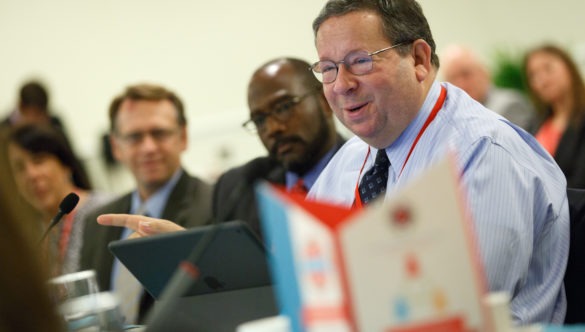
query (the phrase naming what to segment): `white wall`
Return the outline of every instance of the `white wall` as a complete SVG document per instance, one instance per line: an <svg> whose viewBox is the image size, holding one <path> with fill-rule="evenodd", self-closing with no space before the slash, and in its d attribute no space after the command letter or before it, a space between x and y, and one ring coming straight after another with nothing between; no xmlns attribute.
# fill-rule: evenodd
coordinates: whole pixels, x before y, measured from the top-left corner
<svg viewBox="0 0 585 332"><path fill-rule="evenodd" d="M190 148L183 161L189 170L211 180L216 171L265 153L257 138L244 132L240 125L248 115L246 105L246 86L251 72L258 66L271 58L284 55L300 57L312 61L316 58L310 25L326 0L252 0L248 1L150 0L0 0L0 38L2 45L0 60L0 116L5 115L14 104L19 85L28 78L39 77L49 85L53 108L62 116L80 155L88 161L96 160L99 148L99 138L107 129L107 107L112 97L129 84L141 81L161 83L175 90L186 102L190 124ZM537 0L420 0L440 48L454 41L467 43L487 55L500 46L519 49L544 40L554 40L578 50L583 49L582 24L585 2L578 0L549 1ZM224 147L231 150L231 157L222 161L218 154ZM122 190L128 183L113 189ZM109 187L105 181L97 186Z"/></svg>
<svg viewBox="0 0 585 332"><path fill-rule="evenodd" d="M496 50L501 49L521 53L528 48L544 42L553 42L570 49L583 66L585 55L585 38L583 32L585 25L583 20L585 11L585 2L581 0L563 0L557 1L539 0L420 0L438 46L439 51L450 43L459 42L467 44L473 47L489 61Z"/></svg>

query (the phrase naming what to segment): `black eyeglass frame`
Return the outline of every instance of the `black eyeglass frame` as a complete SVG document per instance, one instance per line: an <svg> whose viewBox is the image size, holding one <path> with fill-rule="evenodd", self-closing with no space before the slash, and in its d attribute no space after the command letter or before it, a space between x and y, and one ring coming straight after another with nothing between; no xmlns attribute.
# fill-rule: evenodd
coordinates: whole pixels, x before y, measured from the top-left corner
<svg viewBox="0 0 585 332"><path fill-rule="evenodd" d="M259 112L250 116L252 117L241 124L243 128L252 133L258 133L264 131L267 119L270 117L281 123L286 122L293 114L297 106L305 99L309 96L321 90L321 86L319 88L311 90L300 96L290 96L290 98L277 103L272 109L267 112Z"/></svg>

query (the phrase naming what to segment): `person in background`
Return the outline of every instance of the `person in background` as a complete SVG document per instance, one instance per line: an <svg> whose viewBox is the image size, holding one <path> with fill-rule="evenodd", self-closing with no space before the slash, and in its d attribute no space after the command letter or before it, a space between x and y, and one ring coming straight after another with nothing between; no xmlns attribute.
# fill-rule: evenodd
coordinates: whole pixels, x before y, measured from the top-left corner
<svg viewBox="0 0 585 332"><path fill-rule="evenodd" d="M84 269L96 269L99 287L103 290L112 290L127 303L122 303L122 311L126 318L127 325L142 321L154 300L141 289L137 290L138 282L112 255L107 248L109 242L126 238L132 233L131 229L104 227L95 222L98 215L110 213L124 213L137 214L139 218L153 217L173 220L183 227L189 228L209 223L211 219L211 203L212 187L200 179L189 175L181 165L181 156L187 147L187 121L183 104L177 95L163 86L151 84L136 84L129 87L112 101L109 109L111 146L115 158L130 170L136 183L136 189L107 204L88 215L80 266ZM127 293L132 288L132 294Z"/></svg>
<svg viewBox="0 0 585 332"><path fill-rule="evenodd" d="M24 228L19 215L13 215L8 207L9 201L0 200L0 224L2 228L0 235L0 265L3 271L0 275L0 332L35 332L39 331L54 332L64 331L63 323L57 313L56 307L50 297L47 285L49 274L38 253L38 238L30 238L30 234Z"/></svg>
<svg viewBox="0 0 585 332"><path fill-rule="evenodd" d="M460 184L472 220L490 292L506 291L511 295L510 311L514 322L521 325L542 322L562 323L566 308L563 278L567 260L569 241L569 218L565 178L556 163L531 135L478 103L462 90L453 85L436 81L439 62L431 30L419 4L413 0L329 0L313 23L318 60L311 68L323 83L325 96L338 119L357 136L351 139L336 153L313 186L307 197L311 199L358 207L373 199L389 197L397 190L451 153L455 152Z"/></svg>
<svg viewBox="0 0 585 332"><path fill-rule="evenodd" d="M566 176L568 187L577 188L585 188L585 85L576 64L567 52L555 45L543 45L526 52L524 63L524 71L527 81L531 98L536 106L538 118L534 126L531 130L535 137L554 158Z"/></svg>
<svg viewBox="0 0 585 332"><path fill-rule="evenodd" d="M12 129L21 125L31 123L50 125L60 132L67 138L62 123L59 118L50 112L49 107L49 93L43 84L37 81L28 81L21 86L18 93L17 104L14 110L10 112L8 116L0 122L0 169L5 170L0 173L0 199L8 201L7 208L13 210L13 213L19 216L19 220L24 221L25 225L33 227L24 230L35 236L38 230L35 221L40 219L40 213L28 203L18 192L17 186L15 182L14 176L10 171L10 163L8 157L8 137Z"/></svg>
<svg viewBox="0 0 585 332"><path fill-rule="evenodd" d="M457 86L465 91L474 99L478 101L487 108L494 111L524 129L528 129L532 122L535 114L535 111L529 100L519 92L511 89L499 88L493 85L488 68L474 51L467 47L453 44L447 47L442 53L440 58L441 64L441 70L444 80Z"/></svg>
<svg viewBox="0 0 585 332"><path fill-rule="evenodd" d="M8 150L11 169L16 181L19 192L36 210L40 212L41 218L35 223L38 230L37 237L37 243L42 233L48 226L52 218L58 213L60 204L64 197L73 192L79 196L79 202L72 212L66 215L60 223L50 232L45 245L51 265L51 273L55 276L79 271L79 263L83 232L85 224L85 215L92 209L107 202L111 198L108 194L91 191L91 187L85 170L60 131L49 125L25 124L14 129L9 138Z"/></svg>
<svg viewBox="0 0 585 332"><path fill-rule="evenodd" d="M25 83L20 87L17 106L1 123L2 126L6 126L13 127L19 124L34 123L47 123L65 134L64 127L60 119L49 111L49 94L46 88L41 82L33 80Z"/></svg>
<svg viewBox="0 0 585 332"><path fill-rule="evenodd" d="M219 177L214 189L213 208L217 221L244 220L259 234L261 233L254 188L255 181L265 180L273 184L282 185L288 190L306 194L324 167L345 140L336 131L332 112L324 97L321 84L308 69L310 65L302 60L291 58L278 58L269 61L261 66L253 73L248 86L248 102L250 117L243 125L249 131L257 134L269 155L257 158L245 164L227 171ZM243 186L236 198L232 193L239 186ZM222 210L234 206L228 213Z"/></svg>

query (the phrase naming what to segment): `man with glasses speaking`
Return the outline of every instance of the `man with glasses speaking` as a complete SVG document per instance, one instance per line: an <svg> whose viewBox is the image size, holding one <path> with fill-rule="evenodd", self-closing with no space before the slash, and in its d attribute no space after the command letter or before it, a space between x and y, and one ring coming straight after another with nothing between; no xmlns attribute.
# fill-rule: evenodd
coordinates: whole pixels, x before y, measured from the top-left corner
<svg viewBox="0 0 585 332"><path fill-rule="evenodd" d="M177 95L161 86L146 84L137 84L129 87L112 101L109 111L110 125L110 138L114 156L130 170L136 182L135 190L104 206L88 216L84 236L81 261L81 269L96 269L100 290L113 290L123 299L122 310L128 324L138 323L152 302L151 298L140 288L138 283L112 255L107 248L108 243L129 236L133 231L127 228L111 227L104 227L96 223L97 216L108 213L134 214L171 220L186 228L202 225L211 220L211 186L198 178L190 176L181 166L181 155L187 146L187 122L183 104Z"/></svg>
<svg viewBox="0 0 585 332"><path fill-rule="evenodd" d="M333 202L347 206L368 204L372 199L388 197L395 191L436 163L444 159L450 151L455 153L462 190L474 223L478 245L490 292L505 291L511 295L511 314L516 324L530 324L538 322L562 323L566 307L563 281L569 246L569 216L564 175L551 157L532 136L494 112L489 111L459 88L435 80L439 62L431 30L419 4L413 0L329 0L313 23L315 42L319 59L312 67L315 74L323 83L325 96L338 119L357 136L351 139L337 152L312 188L307 198Z"/></svg>

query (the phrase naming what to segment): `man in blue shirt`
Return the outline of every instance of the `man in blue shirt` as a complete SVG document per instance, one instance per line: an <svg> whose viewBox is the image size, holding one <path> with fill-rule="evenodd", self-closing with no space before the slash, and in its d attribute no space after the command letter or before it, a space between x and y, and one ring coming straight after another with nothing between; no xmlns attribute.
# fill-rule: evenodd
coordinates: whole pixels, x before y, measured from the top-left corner
<svg viewBox="0 0 585 332"><path fill-rule="evenodd" d="M456 153L462 187L472 215L490 291L507 291L511 296L511 313L516 323L523 324L542 322L562 323L566 308L563 280L569 244L569 218L564 176L554 161L531 136L499 115L486 109L457 87L435 81L439 63L432 34L420 6L413 0L330 0L313 23L319 61L312 66L316 76L324 83L324 93L337 118L357 136L348 141L332 159L310 191L309 198L334 202L349 206L363 202L362 193L356 194L359 183L377 159L387 159L386 196L445 157L450 150Z"/></svg>
<svg viewBox="0 0 585 332"><path fill-rule="evenodd" d="M107 247L111 241L127 238L134 231L129 228L119 228L103 227L95 222L99 215L109 213L128 213L174 220L178 225L187 228L203 225L211 221L211 186L199 178L192 176L185 171L181 163L181 156L187 147L188 139L187 120L184 106L178 95L162 86L150 84L136 84L129 87L111 102L109 112L112 147L115 157L129 169L136 181L136 188L92 212L87 215L80 261L81 269L95 269L100 290L113 290L122 300L122 310L128 324L142 322L153 301L148 294L137 287L137 282L112 255Z"/></svg>

